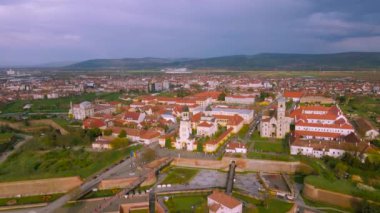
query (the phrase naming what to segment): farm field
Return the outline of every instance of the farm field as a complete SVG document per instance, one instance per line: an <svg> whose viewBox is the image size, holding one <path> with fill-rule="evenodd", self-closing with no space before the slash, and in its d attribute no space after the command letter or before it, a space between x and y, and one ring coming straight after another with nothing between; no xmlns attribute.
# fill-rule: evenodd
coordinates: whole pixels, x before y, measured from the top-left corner
<svg viewBox="0 0 380 213"><path fill-rule="evenodd" d="M8 103L0 106L0 111L3 113L9 113L24 112L23 107L27 104L31 104L32 106L28 112L45 112L45 113L49 112L53 113L54 112L68 112L70 106L70 102L74 103L79 103L83 101L93 101L96 99L103 99L107 101L111 101L118 100L120 93L86 93L81 95L75 96L71 96L54 99L49 99L27 100L19 100Z"/></svg>

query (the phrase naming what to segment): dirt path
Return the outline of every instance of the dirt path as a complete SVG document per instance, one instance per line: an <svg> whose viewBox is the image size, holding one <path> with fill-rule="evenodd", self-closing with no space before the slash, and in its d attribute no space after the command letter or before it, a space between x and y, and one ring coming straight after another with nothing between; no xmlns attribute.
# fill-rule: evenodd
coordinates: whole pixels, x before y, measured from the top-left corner
<svg viewBox="0 0 380 213"><path fill-rule="evenodd" d="M33 138L33 137L28 135L18 134L20 136L24 138L22 141L17 142L13 149L5 152L0 155L0 164L2 164L8 157L14 153L24 144Z"/></svg>
<svg viewBox="0 0 380 213"><path fill-rule="evenodd" d="M70 133L69 132L61 126L54 121L50 119L44 119L40 120L30 120L29 122L31 126L36 125L40 125L42 124L50 126L54 128L55 129L59 129L62 135L66 135ZM23 122L14 122L4 121L0 121L0 125L5 125L18 130L23 131L24 128L27 128L24 124Z"/></svg>

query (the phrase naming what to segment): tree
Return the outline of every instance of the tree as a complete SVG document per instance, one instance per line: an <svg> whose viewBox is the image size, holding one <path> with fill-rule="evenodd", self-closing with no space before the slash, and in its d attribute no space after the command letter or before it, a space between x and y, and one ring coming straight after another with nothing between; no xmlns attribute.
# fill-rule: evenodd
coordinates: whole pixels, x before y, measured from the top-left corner
<svg viewBox="0 0 380 213"><path fill-rule="evenodd" d="M340 104L344 104L346 101L346 97L344 96L339 96L338 100Z"/></svg>
<svg viewBox="0 0 380 213"><path fill-rule="evenodd" d="M203 152L203 143L199 142L197 144L197 151L199 152Z"/></svg>
<svg viewBox="0 0 380 213"><path fill-rule="evenodd" d="M218 101L225 101L225 97L226 95L223 91L218 97Z"/></svg>
<svg viewBox="0 0 380 213"><path fill-rule="evenodd" d="M357 209L356 208L356 212L367 213L380 213L380 206L374 203L368 202L367 200L363 200L359 205Z"/></svg>
<svg viewBox="0 0 380 213"><path fill-rule="evenodd" d="M147 148L142 154L142 160L145 162L150 162L154 160L155 160L156 156L156 152L152 149L151 148Z"/></svg>
<svg viewBox="0 0 380 213"><path fill-rule="evenodd" d="M24 119L24 125L26 126L30 126L29 120L28 119Z"/></svg>
<svg viewBox="0 0 380 213"><path fill-rule="evenodd" d="M86 132L86 134L92 142L94 139L102 134L100 129L98 128L91 128L93 129L88 129Z"/></svg>
<svg viewBox="0 0 380 213"><path fill-rule="evenodd" d="M107 129L103 131L103 134L106 136L110 136L112 134L112 130L111 129Z"/></svg>
<svg viewBox="0 0 380 213"><path fill-rule="evenodd" d="M129 140L126 138L115 138L111 143L112 148L116 149L123 148L127 147L129 144Z"/></svg>
<svg viewBox="0 0 380 213"><path fill-rule="evenodd" d="M341 179L342 177L343 179L348 169L348 166L343 163L339 162L335 167L334 171L335 171L336 176Z"/></svg>
<svg viewBox="0 0 380 213"><path fill-rule="evenodd" d="M269 94L265 92L261 92L260 95L259 99L261 100L259 101L264 101L265 99L265 98L269 97Z"/></svg>
<svg viewBox="0 0 380 213"><path fill-rule="evenodd" d="M169 149L172 148L172 142L170 138L166 138L165 141L165 147Z"/></svg>
<svg viewBox="0 0 380 213"><path fill-rule="evenodd" d="M125 130L123 130L125 129L121 130L118 136L120 138L125 138L127 135Z"/></svg>

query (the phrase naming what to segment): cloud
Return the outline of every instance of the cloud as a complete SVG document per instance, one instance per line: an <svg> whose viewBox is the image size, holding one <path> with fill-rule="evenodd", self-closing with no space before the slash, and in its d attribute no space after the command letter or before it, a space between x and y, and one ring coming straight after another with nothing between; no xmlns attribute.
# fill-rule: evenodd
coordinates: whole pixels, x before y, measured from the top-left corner
<svg viewBox="0 0 380 213"><path fill-rule="evenodd" d="M373 39L380 35L380 12L374 8L380 6L378 1L369 0L365 2L353 0L348 0L344 3L327 0L210 0L167 0L163 1L151 0L93 0L89 1L67 0L1 0L0 5L0 53L0 64L41 63L52 61L77 60L92 58L143 57L147 56L166 57L207 57L234 54L251 54L263 52L297 52L304 53L346 51L351 46L353 50L376 49L377 40ZM357 43L360 37L364 43ZM33 53L33 57L27 56Z"/></svg>
<svg viewBox="0 0 380 213"><path fill-rule="evenodd" d="M354 51L352 50L359 51L373 51L371 52L379 51L380 43L380 36L372 36L368 37L360 37L348 38L335 42L330 46L337 51Z"/></svg>

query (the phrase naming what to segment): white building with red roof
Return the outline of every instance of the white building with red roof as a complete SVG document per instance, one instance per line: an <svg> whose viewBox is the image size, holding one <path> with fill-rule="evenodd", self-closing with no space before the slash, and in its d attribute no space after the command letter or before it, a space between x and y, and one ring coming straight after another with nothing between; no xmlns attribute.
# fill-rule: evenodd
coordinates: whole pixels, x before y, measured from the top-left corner
<svg viewBox="0 0 380 213"><path fill-rule="evenodd" d="M299 91L285 91L283 96L288 100L291 100L295 102L300 102L300 100L303 95L303 93Z"/></svg>
<svg viewBox="0 0 380 213"><path fill-rule="evenodd" d="M217 127L216 122L211 122L203 121L197 125L197 135L200 136L209 136L209 137L213 135L217 131Z"/></svg>
<svg viewBox="0 0 380 213"><path fill-rule="evenodd" d="M334 157L338 157L342 155L346 152L355 152L362 153L369 147L357 137L354 129L338 106L333 106L329 107L316 105L311 106L300 106L291 113L291 117L294 119L295 125L295 130L292 136L290 149L292 155L300 154L319 158L325 155Z"/></svg>
<svg viewBox="0 0 380 213"><path fill-rule="evenodd" d="M231 196L226 194L222 191L214 190L212 194L211 194L207 197L207 201L210 213L242 213L243 210L243 206L242 202Z"/></svg>
<svg viewBox="0 0 380 213"><path fill-rule="evenodd" d="M226 147L225 151L228 153L243 153L243 154L247 153L247 149L245 145L243 143L235 141L231 141L233 142L229 142Z"/></svg>
<svg viewBox="0 0 380 213"><path fill-rule="evenodd" d="M255 96L253 95L229 95L225 97L225 102L231 104L243 104L247 105L254 104L255 100Z"/></svg>

